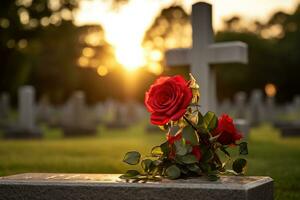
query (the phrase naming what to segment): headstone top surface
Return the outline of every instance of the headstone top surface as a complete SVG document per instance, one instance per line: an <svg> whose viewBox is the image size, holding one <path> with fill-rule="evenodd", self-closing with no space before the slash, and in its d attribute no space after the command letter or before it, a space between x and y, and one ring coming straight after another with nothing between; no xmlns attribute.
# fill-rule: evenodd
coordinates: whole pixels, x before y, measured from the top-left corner
<svg viewBox="0 0 300 200"><path fill-rule="evenodd" d="M47 184L75 184L89 184L87 185L93 184L100 185L98 186L109 184L109 185L114 184L122 186L123 185L129 186L130 185L140 187L138 186L144 187L153 186L166 187L170 186L175 187L185 187L202 188L211 187L223 189L229 188L242 189L249 189L258 185L273 181L270 177L256 176L223 176L217 181L209 181L203 177L173 180L164 179L158 182L136 183L131 183L124 181L126 180L119 179L120 174L86 174L44 173L26 173L24 174L20 174L3 177L0 177L0 184Z"/></svg>

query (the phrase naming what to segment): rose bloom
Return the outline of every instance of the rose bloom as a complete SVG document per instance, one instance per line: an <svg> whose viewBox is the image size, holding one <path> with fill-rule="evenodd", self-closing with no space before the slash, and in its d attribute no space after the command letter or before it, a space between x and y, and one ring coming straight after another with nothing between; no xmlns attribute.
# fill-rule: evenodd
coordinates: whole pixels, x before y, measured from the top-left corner
<svg viewBox="0 0 300 200"><path fill-rule="evenodd" d="M219 142L223 145L234 145L236 141L240 140L242 137L242 136L238 131L234 125L233 123L233 119L228 116L229 115L224 114L218 118L218 127L213 131L213 135L216 136L216 135L220 135L218 138L218 142Z"/></svg>
<svg viewBox="0 0 300 200"><path fill-rule="evenodd" d="M145 104L148 110L151 114L150 120L152 124L157 125L164 125L170 121L170 120L175 121L179 120L186 112L187 108L192 100L192 92L189 86L187 81L181 76L177 75L172 77L161 77L157 79L153 85L151 85L149 91L146 92L145 97Z"/></svg>

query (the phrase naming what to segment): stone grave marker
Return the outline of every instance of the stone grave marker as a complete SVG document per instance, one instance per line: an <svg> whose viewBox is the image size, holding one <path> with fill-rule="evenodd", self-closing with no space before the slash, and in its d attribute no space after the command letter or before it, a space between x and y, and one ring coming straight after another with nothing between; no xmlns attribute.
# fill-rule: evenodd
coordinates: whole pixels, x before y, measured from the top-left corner
<svg viewBox="0 0 300 200"><path fill-rule="evenodd" d="M242 92L238 92L235 96L234 98L235 102L234 100L235 108L235 117L241 119L246 119L247 117L247 97L246 93L241 91Z"/></svg>
<svg viewBox="0 0 300 200"><path fill-rule="evenodd" d="M200 110L205 113L208 111L212 111L216 112L217 103L216 90L216 76L215 69L209 65L214 64L237 63L248 63L247 44L240 42L234 42L214 43L213 40L214 35L212 25L212 7L209 3L199 2L192 6L192 14L191 18L193 43L191 49L177 49L166 51L166 62L167 66L177 66L190 65L191 72L196 79L199 82L201 95L200 96L201 107Z"/></svg>
<svg viewBox="0 0 300 200"><path fill-rule="evenodd" d="M187 199L196 200L273 200L273 181L270 177L249 176L222 176L218 181L212 182L202 177L186 179L170 180L164 179L160 182L134 183L127 182L119 179L120 174L59 174L47 173L43 174L30 173L26 174L14 175L0 178L0 199L21 200L72 200L76 199L87 200L145 200L149 199L154 200L183 200Z"/></svg>
<svg viewBox="0 0 300 200"><path fill-rule="evenodd" d="M263 93L261 90L255 89L257 90L253 90L250 97L250 103L249 107L250 111L250 122L251 126L255 126L260 124L264 119L264 106Z"/></svg>
<svg viewBox="0 0 300 200"><path fill-rule="evenodd" d="M276 111L277 107L276 109L275 97L271 96L267 96L265 106L266 113L265 111L265 117L266 121L270 122L274 122L276 120L276 116L277 112Z"/></svg>
<svg viewBox="0 0 300 200"><path fill-rule="evenodd" d="M40 138L42 137L42 133L40 129L36 126L36 115L35 94L35 89L31 86L23 86L19 89L18 94L18 123L14 124L7 128L5 135L6 138Z"/></svg>
<svg viewBox="0 0 300 200"><path fill-rule="evenodd" d="M10 113L10 97L8 93L2 93L0 97L0 129L4 129L8 126L10 122L10 117L9 119Z"/></svg>
<svg viewBox="0 0 300 200"><path fill-rule="evenodd" d="M7 93L2 93L0 97L0 119L7 119L9 115L10 111L10 95Z"/></svg>
<svg viewBox="0 0 300 200"><path fill-rule="evenodd" d="M39 122L48 123L46 124L51 124L53 116L53 110L52 106L51 106L48 98L46 97L48 96L42 96L37 106L37 121Z"/></svg>
<svg viewBox="0 0 300 200"><path fill-rule="evenodd" d="M245 92L241 91L234 95L234 107L235 112L234 117L234 122L238 130L243 134L244 138L248 138L249 133L250 129L249 117L248 116L247 96Z"/></svg>
<svg viewBox="0 0 300 200"><path fill-rule="evenodd" d="M293 106L295 111L299 116L300 114L300 95L296 95L293 99Z"/></svg>
<svg viewBox="0 0 300 200"><path fill-rule="evenodd" d="M81 91L76 91L72 96L67 103L62 114L61 125L65 136L69 137L72 136L84 136L95 135L97 131L97 124L94 118L92 113L88 108L85 102L85 96L83 92Z"/></svg>
<svg viewBox="0 0 300 200"><path fill-rule="evenodd" d="M295 119L292 121L286 121L288 120L281 121L277 119L273 123L276 128L280 129L281 133L283 137L300 137L300 96L297 95L293 98L293 102L285 106L286 113L285 111L283 114L292 116Z"/></svg>
<svg viewBox="0 0 300 200"><path fill-rule="evenodd" d="M124 129L129 127L130 123L128 106L124 103L118 102L119 103L116 103L113 111L113 113L114 111L112 120L106 123L106 127L110 129Z"/></svg>
<svg viewBox="0 0 300 200"><path fill-rule="evenodd" d="M218 114L220 115L225 113L230 114L233 112L233 106L230 99L228 98L226 99L225 99L219 104L218 109Z"/></svg>

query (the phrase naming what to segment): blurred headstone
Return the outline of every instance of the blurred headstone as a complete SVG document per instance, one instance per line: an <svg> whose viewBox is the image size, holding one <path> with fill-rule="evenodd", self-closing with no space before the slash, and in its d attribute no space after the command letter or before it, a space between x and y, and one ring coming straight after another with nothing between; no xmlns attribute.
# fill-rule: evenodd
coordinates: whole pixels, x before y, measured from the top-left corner
<svg viewBox="0 0 300 200"><path fill-rule="evenodd" d="M102 123L104 119L105 113L106 115L104 104L100 102L98 103L94 106L93 105L94 117L96 122L98 123Z"/></svg>
<svg viewBox="0 0 300 200"><path fill-rule="evenodd" d="M235 117L239 119L246 119L247 113L247 97L246 93L241 91L242 92L238 92L234 97L235 107Z"/></svg>
<svg viewBox="0 0 300 200"><path fill-rule="evenodd" d="M185 66L190 65L191 72L196 79L199 82L201 94L200 99L201 105L200 110L205 113L208 111L212 111L216 112L217 105L216 86L216 76L215 69L209 65L213 64L236 63L248 63L248 53L247 44L240 42L234 42L214 43L214 36L212 24L212 7L209 3L199 2L192 5L192 11L191 21L192 25L192 37L193 43L191 49L177 49L166 51L166 60L167 66Z"/></svg>
<svg viewBox="0 0 300 200"><path fill-rule="evenodd" d="M126 104L122 103L119 103L115 104L113 116L112 120L106 123L106 127L110 129L124 129L128 127L131 123L130 124L130 119L128 113L128 107Z"/></svg>
<svg viewBox="0 0 300 200"><path fill-rule="evenodd" d="M272 96L266 98L265 114L265 117L266 121L270 122L274 122L276 119L276 110L277 110L275 102L275 97L270 97Z"/></svg>
<svg viewBox="0 0 300 200"><path fill-rule="evenodd" d="M43 123L51 124L52 118L54 117L53 114L53 109L50 104L49 99L48 100L47 96L43 96L40 100L37 106L37 118L38 122L45 122Z"/></svg>
<svg viewBox="0 0 300 200"><path fill-rule="evenodd" d="M79 91L75 92L67 103L63 111L61 122L62 127L63 129L64 135L68 137L71 136L82 136L95 135L97 131L97 124L94 118L92 113L88 108L85 101L85 95L82 91Z"/></svg>
<svg viewBox="0 0 300 200"><path fill-rule="evenodd" d="M220 115L225 113L227 114L231 114L233 111L233 106L230 100L231 99L226 99L224 100L219 104L218 109L218 114Z"/></svg>
<svg viewBox="0 0 300 200"><path fill-rule="evenodd" d="M300 115L300 95L296 95L293 99L293 105L294 109L297 113L298 114Z"/></svg>
<svg viewBox="0 0 300 200"><path fill-rule="evenodd" d="M280 129L281 132L283 137L300 137L300 95L299 97L298 95L293 98L293 102L286 105L285 107L285 111L286 112L282 113L288 116L292 118L291 119L285 120L277 120L273 123L276 128Z"/></svg>
<svg viewBox="0 0 300 200"><path fill-rule="evenodd" d="M10 95L7 93L2 93L0 97L0 119L7 119L9 115L10 111Z"/></svg>
<svg viewBox="0 0 300 200"><path fill-rule="evenodd" d="M263 121L264 117L264 108L263 93L261 90L255 89L257 90L252 91L250 98L250 122L251 126L256 126L260 124Z"/></svg>
<svg viewBox="0 0 300 200"><path fill-rule="evenodd" d="M42 137L42 133L40 129L36 126L36 115L35 94L35 89L31 86L23 86L19 89L18 94L18 116L19 114L18 122L7 129L5 136L7 138L40 138Z"/></svg>

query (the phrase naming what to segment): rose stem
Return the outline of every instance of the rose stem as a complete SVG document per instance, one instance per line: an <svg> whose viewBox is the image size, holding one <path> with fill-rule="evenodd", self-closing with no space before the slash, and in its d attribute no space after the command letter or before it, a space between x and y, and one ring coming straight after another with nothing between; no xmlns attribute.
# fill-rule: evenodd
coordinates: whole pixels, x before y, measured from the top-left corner
<svg viewBox="0 0 300 200"><path fill-rule="evenodd" d="M189 125L191 125L192 128L196 131L199 138L199 139L203 140L200 133L199 133L197 129L192 123L192 122L189 121L186 117L187 116L183 116L183 117Z"/></svg>

